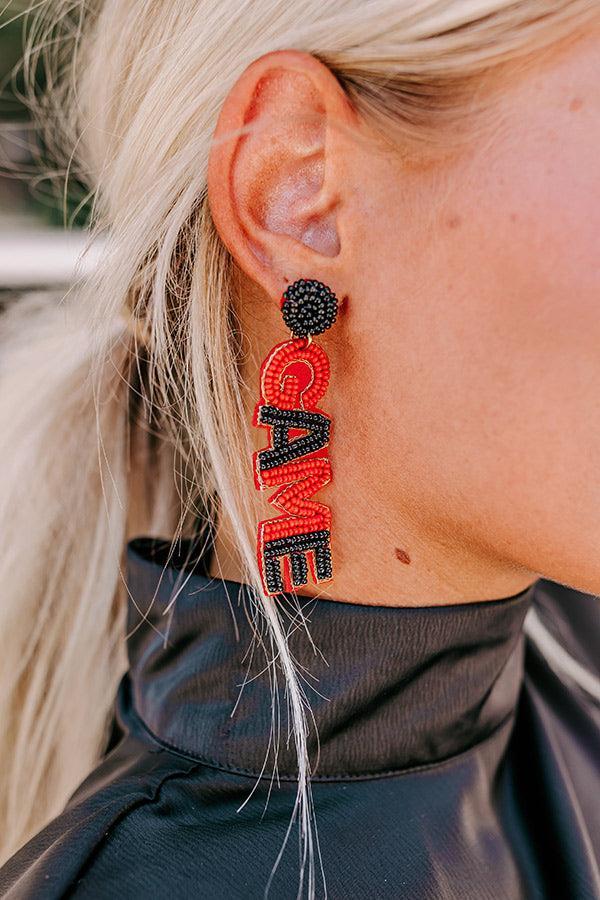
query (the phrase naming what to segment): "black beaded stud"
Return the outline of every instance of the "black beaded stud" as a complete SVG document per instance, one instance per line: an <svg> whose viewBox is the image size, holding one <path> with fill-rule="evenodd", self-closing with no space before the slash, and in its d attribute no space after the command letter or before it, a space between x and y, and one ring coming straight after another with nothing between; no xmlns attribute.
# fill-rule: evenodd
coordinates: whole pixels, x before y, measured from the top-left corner
<svg viewBox="0 0 600 900"><path fill-rule="evenodd" d="M328 286L318 280L308 279L299 279L289 285L283 293L282 314L285 323L296 337L305 337L323 332L335 322L337 316L338 302L336 295Z"/></svg>

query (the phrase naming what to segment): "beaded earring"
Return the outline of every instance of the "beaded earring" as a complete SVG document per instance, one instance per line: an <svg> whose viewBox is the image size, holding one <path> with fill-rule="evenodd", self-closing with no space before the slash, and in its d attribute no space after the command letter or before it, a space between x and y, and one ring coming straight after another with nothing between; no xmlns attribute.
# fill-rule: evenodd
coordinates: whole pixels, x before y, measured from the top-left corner
<svg viewBox="0 0 600 900"><path fill-rule="evenodd" d="M328 450L333 421L317 404L326 392L330 377L329 360L324 350L313 342L313 335L322 333L335 322L338 309L337 297L328 286L317 280L300 279L287 286L280 300L283 319L293 336L274 347L263 362L260 373L260 398L254 410L253 425L267 428L269 440L267 447L253 454L254 485L260 490L277 488L268 501L283 514L259 522L257 532L257 557L264 591L269 597L307 584L309 571L314 582L330 581L333 575L331 549L331 514L329 506L309 498L332 479Z"/></svg>

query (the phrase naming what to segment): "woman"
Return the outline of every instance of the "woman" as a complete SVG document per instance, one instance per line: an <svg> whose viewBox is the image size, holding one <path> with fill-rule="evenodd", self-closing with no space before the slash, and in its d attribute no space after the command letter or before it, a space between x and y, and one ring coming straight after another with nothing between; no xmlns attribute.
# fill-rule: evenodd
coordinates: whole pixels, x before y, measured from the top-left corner
<svg viewBox="0 0 600 900"><path fill-rule="evenodd" d="M175 898L220 897L449 898L600 897L599 721L597 675L600 503L596 448L600 445L598 280L600 93L600 20L594 0L453 0L217 3L105 0L93 10L37 22L27 60L43 54L54 73L41 106L47 142L66 145L68 166L90 183L103 257L93 277L58 305L37 297L21 300L4 317L2 380L2 723L3 897Z"/></svg>

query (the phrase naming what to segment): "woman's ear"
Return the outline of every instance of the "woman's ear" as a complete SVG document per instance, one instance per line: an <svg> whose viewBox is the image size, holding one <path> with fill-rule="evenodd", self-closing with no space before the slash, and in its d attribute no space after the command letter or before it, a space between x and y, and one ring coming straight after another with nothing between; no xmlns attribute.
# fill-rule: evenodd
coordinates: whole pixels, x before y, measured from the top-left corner
<svg viewBox="0 0 600 900"><path fill-rule="evenodd" d="M287 283L301 277L314 277L335 283L335 273L342 265L344 200L351 186L344 173L357 117L334 74L316 58L304 52L283 50L267 53L245 69L225 99L215 130L208 163L208 199L215 227L241 269L272 296L277 296Z"/></svg>

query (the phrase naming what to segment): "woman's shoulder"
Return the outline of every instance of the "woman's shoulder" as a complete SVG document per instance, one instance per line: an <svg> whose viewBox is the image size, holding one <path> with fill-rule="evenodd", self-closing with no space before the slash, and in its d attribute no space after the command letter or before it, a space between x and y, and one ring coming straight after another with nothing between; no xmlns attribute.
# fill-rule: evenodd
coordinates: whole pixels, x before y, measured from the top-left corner
<svg viewBox="0 0 600 900"><path fill-rule="evenodd" d="M532 607L528 614L527 629L546 656L567 673L571 671L573 677L593 696L600 701L600 596L586 593L546 579L539 579L535 586Z"/></svg>
<svg viewBox="0 0 600 900"><path fill-rule="evenodd" d="M598 641L597 599L542 580L537 586L526 627L524 678L516 718L455 758L386 778L314 784L325 845L334 856L343 845L348 855L337 896L347 896L349 883L372 883L382 861L402 859L382 896L397 896L394 885L411 884L411 897L430 896L422 881L430 866L439 865L444 879L472 880L470 891L449 888L446 897L476 897L491 862L477 835L463 848L462 828L476 815L494 837L495 878L501 885L519 884L514 858L523 856L528 889L546 897L542 885L568 885L576 872L582 889L572 897L600 897L600 885L594 893L600 838L600 811L590 787L598 782L600 761L600 704L579 678L573 660L593 677L594 643ZM284 781L271 792L268 778L257 787L255 777L242 771L226 770L158 742L135 716L122 717L130 726L118 736L105 759L75 791L64 810L0 869L0 897L53 900L67 896L104 900L115 896L176 900L200 896L260 898L294 805L295 786ZM281 897L297 873L292 863L281 866ZM456 839L456 856L448 872L442 862ZM119 693L124 710L130 705L126 678ZM462 823L457 833L442 825L450 815ZM550 653L549 639L557 641L569 658ZM542 844L556 851L537 858ZM254 789L252 804L243 805Z"/></svg>
<svg viewBox="0 0 600 900"><path fill-rule="evenodd" d="M70 798L64 810L35 835L0 868L0 898L24 898L43 897L49 900L70 896L81 887L83 896L94 897L120 896L119 884L122 874L114 866L115 884L101 889L95 882L88 892L85 883L86 873L110 843L124 836L130 847L130 863L143 834L139 827L140 812L144 821L161 812L169 784L191 776L200 765L129 734L124 737L81 784Z"/></svg>
<svg viewBox="0 0 600 900"><path fill-rule="evenodd" d="M548 711L546 715L561 723L564 729L572 729L578 724L573 712L578 709L581 719L589 718L597 727L591 731L596 740L600 739L600 598L545 579L539 579L523 626L527 637L525 653L525 689L533 696L540 711L545 706Z"/></svg>
<svg viewBox="0 0 600 900"><path fill-rule="evenodd" d="M525 620L526 642L523 686L506 766L513 789L511 793L529 814L537 833L559 860L570 855L572 871L579 873L581 883L595 884L597 893L591 892L589 896L600 896L598 865L600 861L600 808L595 787L600 777L600 598L541 578L536 587L532 605Z"/></svg>
<svg viewBox="0 0 600 900"><path fill-rule="evenodd" d="M193 900L201 896L217 900L261 898L278 848L274 832L284 832L293 810L296 790L293 783L284 783L269 804L269 817L262 826L261 814L269 801L269 780L256 782L256 775L219 767L181 754L155 742L151 734L123 734L117 744L72 795L63 811L0 867L0 897L10 900L62 900L66 897L105 900L126 896L127 900ZM254 806L236 816L255 788ZM291 840L291 859L297 858Z"/></svg>

